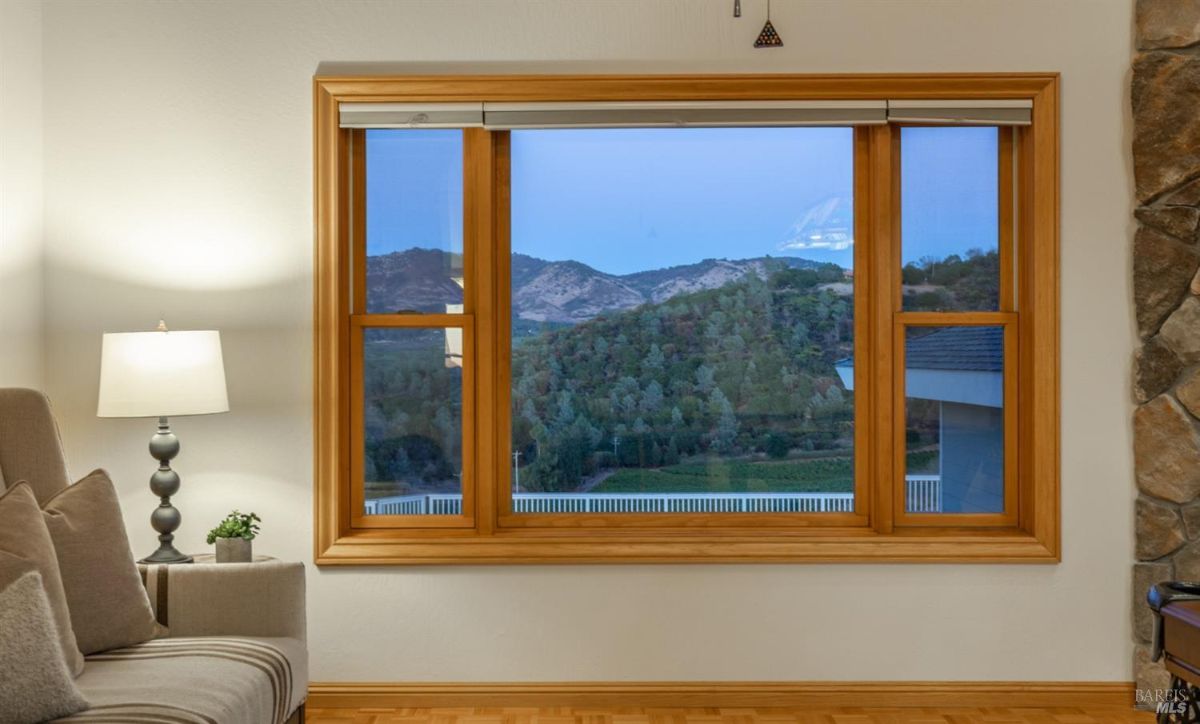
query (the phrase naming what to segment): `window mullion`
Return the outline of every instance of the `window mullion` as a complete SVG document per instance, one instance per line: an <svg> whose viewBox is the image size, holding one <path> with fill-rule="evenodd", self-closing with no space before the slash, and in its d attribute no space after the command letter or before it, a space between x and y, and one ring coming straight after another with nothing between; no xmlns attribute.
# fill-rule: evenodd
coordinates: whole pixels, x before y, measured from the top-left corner
<svg viewBox="0 0 1200 724"><path fill-rule="evenodd" d="M491 263L489 271L490 329L491 340L490 349L492 364L487 374L491 390L489 397L491 418L481 420L491 434L492 458L487 462L488 490L481 494L481 500L488 500L489 506L481 516L481 526L487 525L491 531L500 526L500 520L511 513L512 503L508 491L508 460L511 437L511 390L509 382L511 371L511 136L509 131L490 131L489 136L492 143L493 158L492 181L493 222L492 233L488 240Z"/></svg>
<svg viewBox="0 0 1200 724"><path fill-rule="evenodd" d="M475 523L479 534L488 535L494 531L496 516L495 483L497 471L502 469L498 458L503 456L497 432L502 408L498 407L496 393L498 376L497 337L499 310L496 300L497 230L504 225L498 222L499 214L507 214L507 208L501 210L497 201L498 171L500 167L497 134L480 128L464 130L463 220L466 283L464 294L465 309L475 320L473 367L471 372L475 388L474 436L470 482L475 508Z"/></svg>
<svg viewBox="0 0 1200 724"><path fill-rule="evenodd" d="M868 233L866 243L869 251L868 298L871 333L864 357L871 378L870 450L873 459L869 471L871 486L870 518L872 527L879 534L891 534L894 524L893 507L895 454L893 409L894 405L893 391L896 373L893 360L893 317L899 306L900 287L896 282L899 275L899 140L890 125L870 128L869 158L865 167L869 180L867 197L863 203Z"/></svg>
<svg viewBox="0 0 1200 724"><path fill-rule="evenodd" d="M351 130L346 132L349 138L350 152L349 195L351 206L350 228L351 232L350 240L352 261L351 270L351 309L353 314L360 315L365 314L367 310L366 280L367 276L366 243L366 138L364 130Z"/></svg>
<svg viewBox="0 0 1200 724"><path fill-rule="evenodd" d="M1012 311L1016 310L1016 293L1017 289L1015 259L1016 194L1014 169L1015 163L1015 135L1017 131L1013 127L999 128L998 190L999 234L998 238L1000 271L999 309L1003 311Z"/></svg>

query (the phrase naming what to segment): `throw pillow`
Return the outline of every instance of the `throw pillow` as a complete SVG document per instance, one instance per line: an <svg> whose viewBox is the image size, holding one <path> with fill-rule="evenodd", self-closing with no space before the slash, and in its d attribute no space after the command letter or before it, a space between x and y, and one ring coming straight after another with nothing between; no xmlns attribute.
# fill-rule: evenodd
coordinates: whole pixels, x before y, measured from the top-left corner
<svg viewBox="0 0 1200 724"><path fill-rule="evenodd" d="M105 470L96 470L78 482L62 490L45 503L43 511L56 553L73 630L80 650L84 655L142 643L162 633L156 621L131 550L114 485Z"/></svg>
<svg viewBox="0 0 1200 724"><path fill-rule="evenodd" d="M53 542L33 492L27 483L20 482L0 494L0 551L24 560L32 565L41 575L41 583L46 593L63 656L71 673L76 676L83 671L84 661L76 643Z"/></svg>
<svg viewBox="0 0 1200 724"><path fill-rule="evenodd" d="M6 632L0 639L0 724L31 724L70 715L88 708L88 703L77 688L60 649L52 612L40 575L34 567L22 559L0 553L0 631Z"/></svg>

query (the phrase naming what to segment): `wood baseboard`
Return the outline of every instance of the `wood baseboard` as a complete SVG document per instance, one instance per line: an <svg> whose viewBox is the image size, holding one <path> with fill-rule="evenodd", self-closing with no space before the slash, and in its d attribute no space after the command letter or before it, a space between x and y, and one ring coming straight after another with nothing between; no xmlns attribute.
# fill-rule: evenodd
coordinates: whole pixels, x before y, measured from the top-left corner
<svg viewBox="0 0 1200 724"><path fill-rule="evenodd" d="M1049 707L1108 706L1130 708L1134 705L1134 684L1130 682L643 682L481 683L348 683L316 682L309 685L309 708L354 708L531 707L544 708L572 706L700 708L769 707Z"/></svg>

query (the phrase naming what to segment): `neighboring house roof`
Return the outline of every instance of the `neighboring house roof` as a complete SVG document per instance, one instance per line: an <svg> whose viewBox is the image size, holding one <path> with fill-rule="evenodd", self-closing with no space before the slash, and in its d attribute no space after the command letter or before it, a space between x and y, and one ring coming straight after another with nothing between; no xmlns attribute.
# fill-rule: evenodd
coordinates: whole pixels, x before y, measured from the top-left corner
<svg viewBox="0 0 1200 724"><path fill-rule="evenodd" d="M1002 372L1003 368L1004 344L1002 327L945 327L917 337L919 328L910 328L910 336L907 340L905 353L907 366L911 369L919 369Z"/></svg>
<svg viewBox="0 0 1200 724"><path fill-rule="evenodd" d="M1003 327L944 327L923 335L910 337L906 343L906 363L909 368L972 371L1003 371ZM836 367L853 368L853 358L841 358L834 363Z"/></svg>
<svg viewBox="0 0 1200 724"><path fill-rule="evenodd" d="M921 328L908 328L916 331L906 340L906 395L910 397L992 407L1003 407L1003 389L1004 333L1002 327L971 327L960 326L936 328L920 335ZM836 362L835 367L846 389L854 390L853 359L847 358Z"/></svg>

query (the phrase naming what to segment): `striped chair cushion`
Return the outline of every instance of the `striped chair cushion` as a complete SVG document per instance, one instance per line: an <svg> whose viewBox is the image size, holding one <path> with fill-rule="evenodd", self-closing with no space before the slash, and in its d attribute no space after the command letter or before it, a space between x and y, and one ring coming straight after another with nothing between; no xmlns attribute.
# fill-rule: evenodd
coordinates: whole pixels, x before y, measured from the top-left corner
<svg viewBox="0 0 1200 724"><path fill-rule="evenodd" d="M176 724L285 724L306 695L296 684L307 680L304 646L298 641L288 638L202 637L194 638L166 638L88 656L84 672L76 682L93 707L61 721L75 723L105 723L126 722Z"/></svg>

